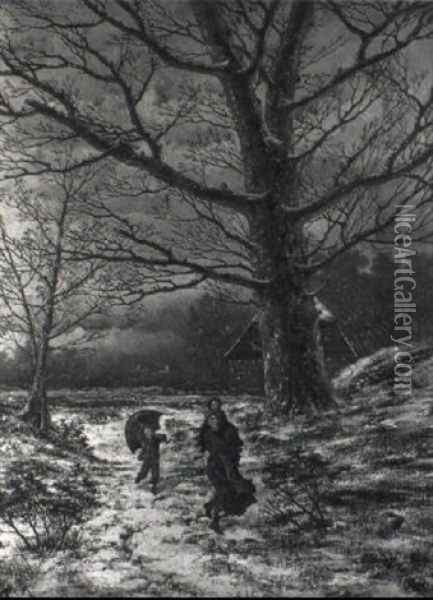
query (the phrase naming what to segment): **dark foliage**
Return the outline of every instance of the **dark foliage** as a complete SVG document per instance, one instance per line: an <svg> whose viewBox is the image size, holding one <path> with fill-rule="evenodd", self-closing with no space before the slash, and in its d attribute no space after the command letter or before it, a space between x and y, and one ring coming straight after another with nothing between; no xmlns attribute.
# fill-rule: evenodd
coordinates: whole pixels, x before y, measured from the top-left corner
<svg viewBox="0 0 433 600"><path fill-rule="evenodd" d="M301 446L286 449L285 454L275 453L267 456L263 476L269 492L265 508L265 516L268 522L277 527L286 526L293 530L300 532L312 529L325 530L331 522L326 507L326 494L332 486L332 471L326 460L318 453L305 451Z"/></svg>
<svg viewBox="0 0 433 600"><path fill-rule="evenodd" d="M426 573L431 572L432 562L433 557L431 545L421 541L409 543L401 543L394 546L375 545L365 548L361 554L359 560L361 570L371 572L377 577L383 575L389 576L391 574L402 583L405 590L409 592L418 592L423 596L430 597L433 590L433 578L426 576Z"/></svg>
<svg viewBox="0 0 433 600"><path fill-rule="evenodd" d="M78 462L66 469L59 466L53 466L33 458L26 461L18 460L12 463L7 470L4 487L0 491L0 518L20 539L26 549L41 555L67 547L74 539L72 533L74 527L82 523L96 504L96 485L92 478L88 476Z"/></svg>

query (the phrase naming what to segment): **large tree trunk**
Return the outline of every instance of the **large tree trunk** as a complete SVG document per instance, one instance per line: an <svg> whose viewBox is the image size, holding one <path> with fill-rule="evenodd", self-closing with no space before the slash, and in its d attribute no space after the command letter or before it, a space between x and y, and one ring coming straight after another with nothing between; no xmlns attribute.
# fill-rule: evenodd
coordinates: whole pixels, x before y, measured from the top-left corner
<svg viewBox="0 0 433 600"><path fill-rule="evenodd" d="M317 314L312 297L293 292L281 284L281 288L270 296L263 306L260 323L263 353L264 377L268 413L290 415L314 413L332 407L333 401L330 386L323 364L319 339Z"/></svg>
<svg viewBox="0 0 433 600"><path fill-rule="evenodd" d="M329 409L335 404L325 369L319 333L318 316L313 297L306 292L307 280L304 259L302 227L291 227L283 213L274 206L257 215L252 224L253 232L256 239L257 257L256 268L260 277L269 280L269 284L259 298L261 308L260 317L260 330L263 353L264 376L267 405L267 413L273 415L282 415L309 414Z"/></svg>
<svg viewBox="0 0 433 600"><path fill-rule="evenodd" d="M304 413L313 409L320 410L330 406L333 402L320 354L316 312L312 298L306 295L305 258L302 224L290 222L283 207L299 205L299 193L296 162L292 161L294 129L293 116L286 106L288 101L294 99L298 79L302 43L306 32L312 24L313 2L292 2L287 26L276 54L274 80L268 90L264 114L247 75L241 75L243 68L230 43L230 33L226 16L219 3L212 0L194 1L196 18L204 34L211 55L215 62L229 61L232 69L220 78L238 135L245 176L245 188L249 193L273 192L264 205L251 206L248 217L254 249L251 253L251 260L258 279L270 282L258 292L261 315L260 327L264 361L264 377L269 413Z"/></svg>

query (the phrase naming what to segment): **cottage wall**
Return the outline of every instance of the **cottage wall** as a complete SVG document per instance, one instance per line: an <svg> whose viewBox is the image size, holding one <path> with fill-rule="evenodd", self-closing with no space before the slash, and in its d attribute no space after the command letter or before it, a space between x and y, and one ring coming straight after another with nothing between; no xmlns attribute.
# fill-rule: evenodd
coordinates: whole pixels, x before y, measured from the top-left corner
<svg viewBox="0 0 433 600"><path fill-rule="evenodd" d="M228 369L228 388L235 392L263 393L264 385L263 362L257 349L259 338L256 329L251 326L246 335L240 340L235 350L227 357ZM320 337L323 348L323 357L326 369L330 378L334 377L339 371L357 359L344 336L334 321L321 321L319 327Z"/></svg>
<svg viewBox="0 0 433 600"><path fill-rule="evenodd" d="M233 360L229 361L229 388L233 391L241 393L263 393L264 387L263 365L262 360L255 359L245 360Z"/></svg>

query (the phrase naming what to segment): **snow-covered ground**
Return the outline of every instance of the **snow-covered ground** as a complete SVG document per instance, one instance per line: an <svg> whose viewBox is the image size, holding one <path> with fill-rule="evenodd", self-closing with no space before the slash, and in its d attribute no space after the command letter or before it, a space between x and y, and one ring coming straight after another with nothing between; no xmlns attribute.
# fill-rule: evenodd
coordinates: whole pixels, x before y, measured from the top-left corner
<svg viewBox="0 0 433 600"><path fill-rule="evenodd" d="M196 410L172 410L168 410L167 428L170 436L169 443L161 446L161 482L157 496L151 495L148 482L133 483L139 466L137 459L129 452L124 439L124 419L100 425L86 425L86 433L97 457L102 460L95 473L99 483L101 507L86 524L83 533L83 556L63 564L61 555L44 563L42 576L31 592L38 595L51 596L60 592L65 595L99 595L117 593L124 596L162 596L166 594L196 596L251 596L272 588L275 582L290 595L300 593L297 585L298 567L288 564L280 552L269 552L257 529L261 489L258 480L258 502L242 517L223 520L225 531L222 537L210 530L202 507L210 492L201 458L195 444L195 431L201 423L202 415ZM241 464L244 472L248 474L248 452L247 447Z"/></svg>
<svg viewBox="0 0 433 600"><path fill-rule="evenodd" d="M429 523L427 496L423 501L418 490L427 489L430 479L424 463L431 460L429 450L418 440L431 432L431 417L427 417L428 397L423 395L403 404L382 405L383 395L379 388L370 394L353 398L337 424L332 416L321 419L319 425L287 425L254 433L246 424L257 408L251 398L241 397L224 400L228 416L239 428L245 444L241 465L242 473L256 484L258 502L242 517L223 519L223 536L210 530L202 506L212 493L195 440L196 432L202 420L205 398L189 396L158 397L137 391L136 404L126 409L122 401L133 397L131 391L80 393L67 392L61 407L55 409L55 419L69 418L83 424L91 447L98 460L87 464L98 485L100 505L81 529L81 544L77 551L62 551L39 562L37 574L28 591L31 596L59 597L161 597L256 597L325 596L334 595L403 596L405 588L397 582L396 575L412 552L428 557L421 520ZM261 480L265 448L278 449L301 433L307 446L327 457L336 468L339 496L346 505L332 508L333 525L323 536L305 544L301 535L298 545L281 530L269 526L263 512L268 493ZM127 415L144 406L165 412L169 443L161 445L161 481L157 496L152 496L148 481L136 485L134 480L140 465L125 444L124 427ZM384 486L391 491L402 488L407 497L403 505L406 524L398 538L387 541L375 538L374 527L383 507L370 493L380 493ZM0 557L6 560L17 550L10 538L1 533ZM391 561L392 574L377 569L382 556ZM25 451L27 442L24 437L10 452ZM365 568L361 563L372 555L374 561ZM403 460L391 467L385 460Z"/></svg>

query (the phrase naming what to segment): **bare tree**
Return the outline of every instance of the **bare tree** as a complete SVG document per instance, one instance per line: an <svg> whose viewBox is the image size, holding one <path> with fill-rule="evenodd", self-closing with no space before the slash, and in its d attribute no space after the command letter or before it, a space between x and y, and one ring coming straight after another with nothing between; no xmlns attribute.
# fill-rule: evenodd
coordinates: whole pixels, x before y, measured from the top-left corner
<svg viewBox="0 0 433 600"><path fill-rule="evenodd" d="M422 239L430 230L432 139L432 88L413 67L415 57L427 49L432 37L432 6L424 2L352 2L284 0L185 0L178 2L147 0L73 0L57 3L46 0L11 1L2 39L3 115L4 135L13 130L24 140L30 127L47 153L44 160L36 160L29 146L28 159L15 167L14 177L61 169L52 153L67 140L76 144L75 167L95 161L105 162L124 193L124 206L106 205L118 228L118 236L97 250L118 262L166 273L169 287L213 281L247 287L259 305L267 398L270 411L286 413L327 408L333 401L318 353L317 320L311 289L312 276L341 252L363 241L374 240L392 223L396 205L414 206L420 217L411 237ZM142 205L131 209L127 197Z"/></svg>
<svg viewBox="0 0 433 600"><path fill-rule="evenodd" d="M0 288L0 295L2 302L1 318L9 335L13 337L18 345L24 344L30 347L32 378L28 402L23 417L43 429L49 427L50 419L46 389L46 379L50 350L66 339L68 344L75 344L89 340L81 327L89 316L103 312L108 308L109 300L105 291L107 274L104 270L104 263L99 260L90 260L79 265L65 255L80 251L84 230L89 241L95 236L96 226L85 222L80 212L80 205L86 193L93 174L80 172L73 175L56 175L45 181L37 192L18 186L14 187L5 201L4 216L0 230L0 268L2 284ZM74 331L78 333L78 337L66 337ZM75 234L80 231L80 238Z"/></svg>

